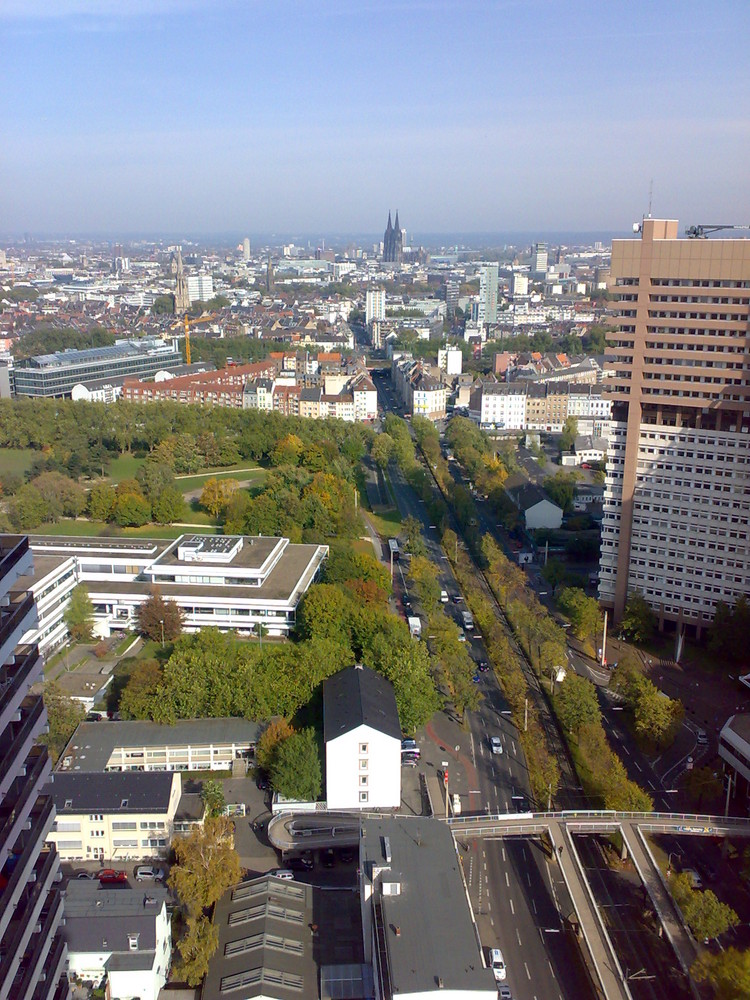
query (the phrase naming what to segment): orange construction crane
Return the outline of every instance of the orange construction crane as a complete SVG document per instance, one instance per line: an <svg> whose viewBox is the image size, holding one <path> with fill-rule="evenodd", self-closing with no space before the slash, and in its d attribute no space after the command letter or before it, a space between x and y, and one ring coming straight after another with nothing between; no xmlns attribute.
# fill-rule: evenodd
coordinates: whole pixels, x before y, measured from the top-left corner
<svg viewBox="0 0 750 1000"><path fill-rule="evenodd" d="M191 365L191 360L190 329L193 326L213 321L215 318L215 314L199 317L191 320L186 312L183 318L170 326L170 330L182 325L184 327L186 364Z"/></svg>

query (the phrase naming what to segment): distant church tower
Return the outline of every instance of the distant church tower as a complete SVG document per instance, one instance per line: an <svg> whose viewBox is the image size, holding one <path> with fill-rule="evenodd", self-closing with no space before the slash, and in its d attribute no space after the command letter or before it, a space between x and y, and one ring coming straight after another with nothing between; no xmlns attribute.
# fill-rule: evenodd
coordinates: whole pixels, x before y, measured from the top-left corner
<svg viewBox="0 0 750 1000"><path fill-rule="evenodd" d="M395 225L392 224L390 211L389 211L387 227L384 236L383 262L401 262L403 257L403 235L399 223L398 210L396 211Z"/></svg>
<svg viewBox="0 0 750 1000"><path fill-rule="evenodd" d="M178 247L176 261L175 307L175 315L183 315L189 311L190 307L190 300L186 278L184 274L181 251Z"/></svg>

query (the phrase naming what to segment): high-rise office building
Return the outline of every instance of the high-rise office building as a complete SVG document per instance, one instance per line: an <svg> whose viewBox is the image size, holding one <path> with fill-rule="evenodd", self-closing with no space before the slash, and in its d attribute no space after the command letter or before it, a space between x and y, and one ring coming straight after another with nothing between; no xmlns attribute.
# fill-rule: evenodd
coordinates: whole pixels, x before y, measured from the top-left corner
<svg viewBox="0 0 750 1000"><path fill-rule="evenodd" d="M548 246L546 242L537 242L532 251L532 255L530 271L533 275L542 276L546 275L548 264Z"/></svg>
<svg viewBox="0 0 750 1000"><path fill-rule="evenodd" d="M403 258L403 233L399 224L398 210L396 213L395 224L392 224L390 210L389 212L387 227L384 235L383 248L383 261L400 263Z"/></svg>
<svg viewBox="0 0 750 1000"><path fill-rule="evenodd" d="M446 312L449 317L453 316L458 306L460 291L460 281L456 278L448 278L446 281L445 291L446 305Z"/></svg>
<svg viewBox="0 0 750 1000"><path fill-rule="evenodd" d="M644 219L641 238L613 241L610 288L617 296L618 328L607 334L608 356L616 374L608 391L613 403L604 504L599 595L619 620L630 592L639 590L663 621L691 625L698 634L712 621L717 601L732 605L739 596L750 592L749 524L750 518L750 389L747 352L750 293L750 241L735 239L678 239L678 222Z"/></svg>
<svg viewBox="0 0 750 1000"><path fill-rule="evenodd" d="M498 285L498 263L483 265L480 271L480 284L477 320L481 324L489 325L497 323Z"/></svg>
<svg viewBox="0 0 750 1000"><path fill-rule="evenodd" d="M196 301L206 302L214 296L213 277L209 274L188 275L187 280L188 293L191 304Z"/></svg>
<svg viewBox="0 0 750 1000"><path fill-rule="evenodd" d="M62 918L63 900L56 886L59 864L54 846L44 846L55 819L52 797L42 790L52 771L46 750L36 743L46 726L46 713L41 694L30 694L31 686L43 680L43 666L36 645L18 645L23 635L38 624L34 598L23 584L34 567L27 537L0 534L0 772L0 998L12 1000L63 1000L70 995L65 971L66 947L56 932Z"/></svg>
<svg viewBox="0 0 750 1000"><path fill-rule="evenodd" d="M243 260L246 262L250 260L251 254L251 247L249 238L244 238L243 243Z"/></svg>
<svg viewBox="0 0 750 1000"><path fill-rule="evenodd" d="M368 289L366 295L366 322L369 326L374 320L384 320L386 317L386 295L385 290L379 289Z"/></svg>

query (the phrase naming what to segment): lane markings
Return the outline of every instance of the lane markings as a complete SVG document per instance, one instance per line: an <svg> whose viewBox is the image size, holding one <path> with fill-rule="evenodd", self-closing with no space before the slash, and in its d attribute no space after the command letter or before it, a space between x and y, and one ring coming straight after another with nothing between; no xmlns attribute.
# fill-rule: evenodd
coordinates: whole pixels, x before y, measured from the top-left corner
<svg viewBox="0 0 750 1000"><path fill-rule="evenodd" d="M518 928L516 928L516 935L519 947L522 947L522 944L519 931L518 932Z"/></svg>
<svg viewBox="0 0 750 1000"><path fill-rule="evenodd" d="M507 871L503 874L505 874L506 888L509 888L509 879Z"/></svg>
<svg viewBox="0 0 750 1000"><path fill-rule="evenodd" d="M515 914L514 906L512 898L509 897L509 903L512 915L516 915Z"/></svg>

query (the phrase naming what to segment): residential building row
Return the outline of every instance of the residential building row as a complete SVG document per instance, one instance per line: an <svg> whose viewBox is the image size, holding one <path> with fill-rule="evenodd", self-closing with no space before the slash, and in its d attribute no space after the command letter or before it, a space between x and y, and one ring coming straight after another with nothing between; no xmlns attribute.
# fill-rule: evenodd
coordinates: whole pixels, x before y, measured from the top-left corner
<svg viewBox="0 0 750 1000"><path fill-rule="evenodd" d="M406 411L414 416L420 416L432 420L439 420L446 418L448 398L452 390L452 385L442 368L422 360L416 360L406 353L393 358L391 368L392 383L401 400Z"/></svg>
<svg viewBox="0 0 750 1000"><path fill-rule="evenodd" d="M553 380L548 382L496 382L482 381L474 384L469 395L469 414L483 429L507 431L539 430L554 433L560 433L569 417L576 417L579 433L599 438L608 438L612 403L599 386Z"/></svg>
<svg viewBox="0 0 750 1000"><path fill-rule="evenodd" d="M211 405L242 409L258 409L313 419L337 418L349 422L370 422L377 418L377 396L375 387L366 370L342 364L341 355L319 355L314 370L311 365L300 373L296 366L291 370L283 368L284 356L246 365L233 365L219 370L160 381L125 380L122 389L123 398L132 402L172 401L190 405ZM333 365L320 364L320 357L336 359L336 372Z"/></svg>
<svg viewBox="0 0 750 1000"><path fill-rule="evenodd" d="M76 584L85 583L94 607L94 629L100 637L137 627L137 611L157 585L163 597L175 601L184 615L184 629L192 632L208 625L249 635L261 626L268 635L286 636L294 626L297 606L310 585L317 579L329 551L326 545L292 544L288 539L267 537L182 535L175 540L55 537L36 536L31 540L35 563L24 573L20 584L33 595L39 612L22 636L24 642L37 644L45 655L64 642L68 635L64 615Z"/></svg>

